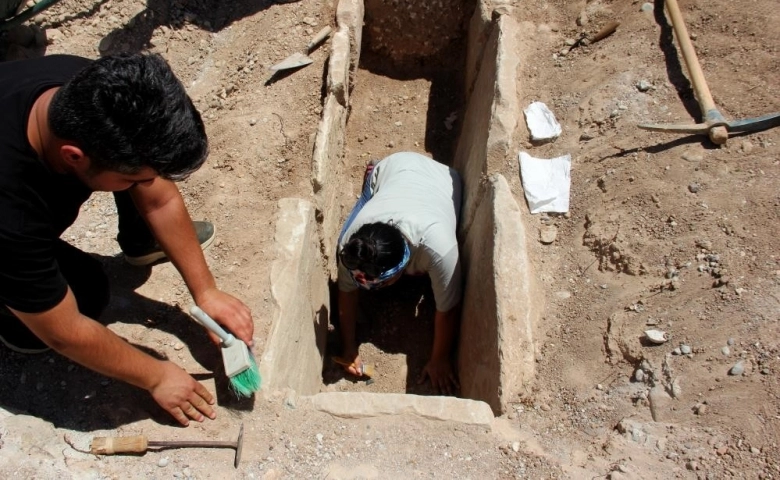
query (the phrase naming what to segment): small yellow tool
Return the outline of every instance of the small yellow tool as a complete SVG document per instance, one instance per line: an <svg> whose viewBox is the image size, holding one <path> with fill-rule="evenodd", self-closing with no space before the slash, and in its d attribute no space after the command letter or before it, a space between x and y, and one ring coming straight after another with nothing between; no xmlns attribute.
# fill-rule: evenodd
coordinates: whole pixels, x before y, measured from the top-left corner
<svg viewBox="0 0 780 480"><path fill-rule="evenodd" d="M363 363L358 370L354 362L348 361L341 357L333 356L332 359L334 362L345 367L352 367L359 371L360 376L364 376L373 377L375 374L375 370L374 366Z"/></svg>

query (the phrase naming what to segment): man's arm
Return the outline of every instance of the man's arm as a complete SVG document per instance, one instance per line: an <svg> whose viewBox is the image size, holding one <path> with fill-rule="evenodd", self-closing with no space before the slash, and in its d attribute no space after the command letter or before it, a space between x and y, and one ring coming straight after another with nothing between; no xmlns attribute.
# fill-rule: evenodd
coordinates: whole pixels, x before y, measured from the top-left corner
<svg viewBox="0 0 780 480"><path fill-rule="evenodd" d="M251 347L254 326L249 308L238 299L218 289L214 278L207 265L190 217L178 188L173 182L161 178L157 178L151 182L136 185L129 190L139 212L146 221L158 242L172 263L181 274L198 306Z"/></svg>
<svg viewBox="0 0 780 480"><path fill-rule="evenodd" d="M157 402L183 425L188 425L190 418L200 422L204 420L204 414L213 419L217 415L211 406L215 400L209 391L179 367L170 362L158 360L133 347L104 326L80 313L71 289L59 304L47 311L39 313L25 313L10 309L39 338L59 353L84 366L107 376L119 379L149 391Z"/></svg>

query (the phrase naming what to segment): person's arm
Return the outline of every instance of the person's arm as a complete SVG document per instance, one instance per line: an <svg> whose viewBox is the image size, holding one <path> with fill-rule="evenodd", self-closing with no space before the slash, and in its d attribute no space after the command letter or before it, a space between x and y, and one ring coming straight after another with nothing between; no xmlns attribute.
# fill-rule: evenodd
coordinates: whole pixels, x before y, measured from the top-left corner
<svg viewBox="0 0 780 480"><path fill-rule="evenodd" d="M459 308L461 291L460 287L461 277L457 241L453 239L452 245L446 253L441 255L426 246L424 252L430 259L428 266L428 271L437 308L434 319L434 338L431 356L418 379L418 383L422 383L426 377L430 378L431 385L440 392L453 395L459 387L458 379L451 361L451 357L457 335L459 331Z"/></svg>
<svg viewBox="0 0 780 480"><path fill-rule="evenodd" d="M208 267L183 199L175 183L161 178L157 178L151 182L137 185L129 190L139 212L149 225L150 229L165 253L182 276L198 306L248 345L252 345L254 326L249 308L241 301L217 288L215 280Z"/></svg>
<svg viewBox="0 0 780 480"><path fill-rule="evenodd" d="M119 379L148 391L159 404L182 424L187 426L190 418L202 422L205 415L212 419L217 416L213 409L214 398L209 391L178 366L170 362L158 360L137 349L119 337L106 327L80 313L73 292L69 289L64 299L51 309L40 313L26 313L10 309L35 335L57 352L84 366L107 376Z"/></svg>
<svg viewBox="0 0 780 480"><path fill-rule="evenodd" d="M347 361L353 364L344 368L352 375L360 376L360 369L362 362L359 356L356 341L356 325L358 302L358 290L348 291L350 292L339 290L338 296L339 324L342 342L342 358Z"/></svg>
<svg viewBox="0 0 780 480"><path fill-rule="evenodd" d="M436 311L434 318L434 337L431 358L424 368L417 382L422 383L426 377L430 378L432 386L439 391L448 394L453 394L459 387L458 379L451 361L451 356L459 328L458 316L459 308L455 307L445 312Z"/></svg>

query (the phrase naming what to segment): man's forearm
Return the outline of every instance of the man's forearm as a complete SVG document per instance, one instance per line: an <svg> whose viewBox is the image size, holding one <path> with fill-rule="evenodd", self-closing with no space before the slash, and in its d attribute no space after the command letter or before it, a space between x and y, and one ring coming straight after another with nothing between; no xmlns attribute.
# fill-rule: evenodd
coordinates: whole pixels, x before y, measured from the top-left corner
<svg viewBox="0 0 780 480"><path fill-rule="evenodd" d="M72 292L69 291L65 299L53 309L41 314L31 314L15 312L34 333L57 352L88 368L110 377L118 379L147 390L151 389L159 380L162 362L142 352L125 341L101 324L79 313Z"/></svg>
<svg viewBox="0 0 780 480"><path fill-rule="evenodd" d="M216 288L216 283L208 267L190 217L183 200L175 184L170 181L162 185L166 189L165 202L161 204L139 205L139 210L145 217L153 234L173 265L177 268L197 303L199 296L210 289Z"/></svg>
<svg viewBox="0 0 780 480"><path fill-rule="evenodd" d="M436 311L434 321L434 338L431 359L444 359L448 358L452 351L459 328L459 324L457 316L459 308L455 307L446 312Z"/></svg>

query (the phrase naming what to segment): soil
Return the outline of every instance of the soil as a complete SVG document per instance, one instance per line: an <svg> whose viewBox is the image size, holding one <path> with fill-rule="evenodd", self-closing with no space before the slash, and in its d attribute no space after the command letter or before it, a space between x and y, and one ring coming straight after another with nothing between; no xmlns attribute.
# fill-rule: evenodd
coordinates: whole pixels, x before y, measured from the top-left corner
<svg viewBox="0 0 780 480"><path fill-rule="evenodd" d="M520 149L541 158L572 154L571 213L566 215L526 215L528 245L547 308L537 331L537 375L492 430L402 416L345 420L311 410L291 392L274 392L247 403L232 400L218 374L219 354L182 311L191 300L176 270L166 262L144 270L125 265L115 240L115 209L110 195L94 194L64 238L101 259L113 282L113 300L104 318L115 332L141 348L176 361L219 395L219 419L180 430L145 392L97 375L57 355L21 356L0 347L0 407L14 415L0 417L0 469L4 477L111 478L141 477L258 478L510 477L553 478L780 478L780 386L780 283L779 218L780 128L734 137L719 148L704 137L640 131L638 123L693 123L702 117L661 1L646 12L642 3L604 0L527 2L495 1L521 22L523 43L518 81L521 108L538 99L551 107L564 130L557 142L533 145L521 119L504 172L520 204L525 206L516 154ZM322 100L327 47L311 52L313 64L296 72L272 76L267 67L302 49L320 27L334 23L334 2L166 0L137 1L63 0L35 18L35 27L16 29L1 41L5 60L62 52L92 57L123 51L152 51L165 56L204 115L212 149L208 164L180 186L194 218L215 222L219 238L205 254L221 288L239 295L253 310L258 352L271 329L269 277L277 200L284 197L311 198L310 157ZM352 97L345 158L350 176L348 188L357 194L366 161L399 150L414 150L449 163L464 111L458 71L458 38L448 47L397 50L391 66L381 62L387 47L365 45ZM716 104L727 119L744 119L780 111L780 13L774 0L680 0L680 6ZM362 354L379 372L372 385L346 379L326 360L323 389L431 393L414 382L429 353L432 305L426 282L407 281L394 290L363 297ZM241 421L247 426L242 464L234 471L230 450L171 450L138 457L94 457L78 453L63 441L83 449L93 435L143 434L152 439L233 439ZM614 34L596 43L568 48L583 33L591 35L613 19L622 22ZM664 345L636 342L648 328L668 333ZM558 233L552 245L539 242L540 229L553 225ZM438 54L431 61L409 62L408 54ZM740 362L743 374L728 374Z"/></svg>

